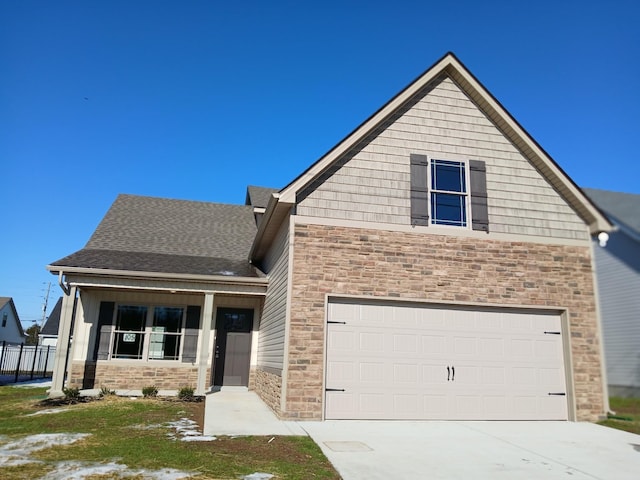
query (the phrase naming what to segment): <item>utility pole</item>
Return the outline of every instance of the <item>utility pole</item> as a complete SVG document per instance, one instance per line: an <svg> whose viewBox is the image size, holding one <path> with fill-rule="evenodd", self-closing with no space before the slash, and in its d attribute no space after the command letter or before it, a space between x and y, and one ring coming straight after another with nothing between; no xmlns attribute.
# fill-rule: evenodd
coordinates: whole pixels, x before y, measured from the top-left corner
<svg viewBox="0 0 640 480"><path fill-rule="evenodd" d="M48 303L51 285L51 282L48 282L48 284L42 307L42 324L40 325L44 325L46 318L46 314ZM37 326L37 322L36 320L36 324Z"/></svg>

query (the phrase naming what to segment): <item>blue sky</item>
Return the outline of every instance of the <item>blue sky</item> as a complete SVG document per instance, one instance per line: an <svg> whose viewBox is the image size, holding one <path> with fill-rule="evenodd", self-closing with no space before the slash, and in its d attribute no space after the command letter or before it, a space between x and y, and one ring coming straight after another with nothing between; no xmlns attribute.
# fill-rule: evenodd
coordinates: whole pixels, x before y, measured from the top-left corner
<svg viewBox="0 0 640 480"><path fill-rule="evenodd" d="M636 142L640 134L640 89L640 4L636 1L477 1L436 2L416 1L230 2L212 1L15 1L0 2L0 159L3 175L0 250L0 296L12 296L25 326L42 316L41 306L47 281L53 283L49 312L60 291L45 265L82 248L118 193L124 193L242 204L248 184L282 188L449 50L454 53L579 185L640 194L640 164Z"/></svg>

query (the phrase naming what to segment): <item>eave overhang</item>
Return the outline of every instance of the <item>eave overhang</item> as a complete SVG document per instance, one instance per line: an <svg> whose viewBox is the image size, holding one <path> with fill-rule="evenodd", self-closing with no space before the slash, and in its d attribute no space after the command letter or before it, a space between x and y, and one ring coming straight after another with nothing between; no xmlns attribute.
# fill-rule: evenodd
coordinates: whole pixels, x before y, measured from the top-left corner
<svg viewBox="0 0 640 480"><path fill-rule="evenodd" d="M106 269L58 266L49 265L45 268L53 274L66 277L85 278L84 282L72 282L81 285L107 285L106 279L114 279L117 285L125 285L127 280L134 281L147 281L159 285L163 283L168 283L165 289L170 290L176 288L172 284L177 282L182 283L197 284L201 286L210 286L199 290L215 290L221 286L225 286L224 290L235 287L256 289L256 291L265 291L268 284L268 279L263 277L259 278L218 275L181 274L172 273ZM96 283L87 279L99 279Z"/></svg>
<svg viewBox="0 0 640 480"><path fill-rule="evenodd" d="M260 223L249 254L249 261L252 263L257 263L263 258L271 244L277 234L281 224L289 214L294 206L295 202L283 201L278 193L274 193L271 198L267 206L261 222Z"/></svg>

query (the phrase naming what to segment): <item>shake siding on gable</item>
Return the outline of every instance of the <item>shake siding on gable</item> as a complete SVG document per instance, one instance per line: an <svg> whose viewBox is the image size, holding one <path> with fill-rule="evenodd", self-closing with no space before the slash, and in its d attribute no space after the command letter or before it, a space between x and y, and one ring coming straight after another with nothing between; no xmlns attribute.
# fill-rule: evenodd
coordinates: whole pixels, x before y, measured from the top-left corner
<svg viewBox="0 0 640 480"><path fill-rule="evenodd" d="M282 371L284 355L285 327L288 283L289 224L286 219L282 225L273 245L264 260L263 268L269 278L269 282L261 320L258 350L258 367L276 370L279 375Z"/></svg>
<svg viewBox="0 0 640 480"><path fill-rule="evenodd" d="M410 225L410 154L415 153L455 160L481 160L486 162L490 228L491 232L509 234L550 237L559 239L588 240L589 236L583 221L513 145L458 87L450 78L446 77L438 82L417 102L397 117L323 183L300 201L296 214L306 216L405 225Z"/></svg>

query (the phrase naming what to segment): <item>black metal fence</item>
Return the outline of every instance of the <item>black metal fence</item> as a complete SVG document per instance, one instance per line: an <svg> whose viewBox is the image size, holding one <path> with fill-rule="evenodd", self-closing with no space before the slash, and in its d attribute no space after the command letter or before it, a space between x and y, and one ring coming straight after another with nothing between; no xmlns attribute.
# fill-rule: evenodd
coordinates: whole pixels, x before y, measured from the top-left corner
<svg viewBox="0 0 640 480"><path fill-rule="evenodd" d="M0 346L0 384L12 383L39 378L46 378L51 376L53 368L55 351L55 347L51 346L29 346L22 344L8 344L4 340Z"/></svg>

